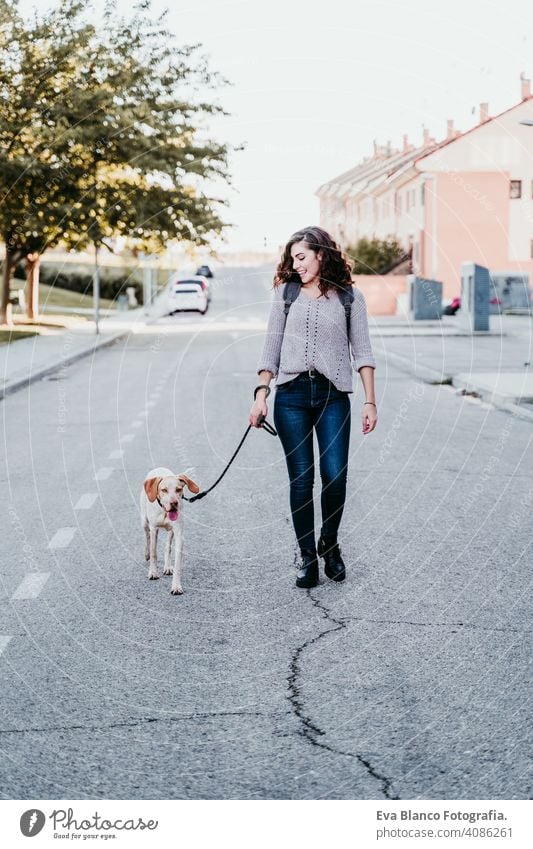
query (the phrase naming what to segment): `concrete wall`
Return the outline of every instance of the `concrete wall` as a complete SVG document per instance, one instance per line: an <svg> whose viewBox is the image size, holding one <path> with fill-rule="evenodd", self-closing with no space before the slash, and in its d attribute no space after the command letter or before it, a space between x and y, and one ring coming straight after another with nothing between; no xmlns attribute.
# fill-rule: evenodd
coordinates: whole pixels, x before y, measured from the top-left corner
<svg viewBox="0 0 533 849"><path fill-rule="evenodd" d="M361 291L365 297L368 313L372 316L395 315L397 311L397 297L407 292L406 276L400 275L354 275L353 280L355 284Z"/></svg>

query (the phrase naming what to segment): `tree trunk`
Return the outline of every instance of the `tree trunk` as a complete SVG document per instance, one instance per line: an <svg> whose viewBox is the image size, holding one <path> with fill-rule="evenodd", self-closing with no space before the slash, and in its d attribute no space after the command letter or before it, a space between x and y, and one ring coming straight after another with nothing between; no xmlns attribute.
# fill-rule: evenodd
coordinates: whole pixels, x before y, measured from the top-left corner
<svg viewBox="0 0 533 849"><path fill-rule="evenodd" d="M1 289L0 308L0 324L5 324L12 326L13 322L11 316L10 293L10 285L14 270L18 259L17 252L10 251L6 244L5 256L3 266L2 285Z"/></svg>
<svg viewBox="0 0 533 849"><path fill-rule="evenodd" d="M30 320L35 320L39 318L39 279L40 257L39 253L31 253L26 255L27 277L27 315Z"/></svg>

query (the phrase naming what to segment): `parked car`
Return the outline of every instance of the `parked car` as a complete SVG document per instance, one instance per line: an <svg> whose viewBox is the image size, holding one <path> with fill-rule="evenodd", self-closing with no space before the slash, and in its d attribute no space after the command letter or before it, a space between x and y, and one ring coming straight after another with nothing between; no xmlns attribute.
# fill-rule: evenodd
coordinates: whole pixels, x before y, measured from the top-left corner
<svg viewBox="0 0 533 849"><path fill-rule="evenodd" d="M181 310L193 310L198 311L202 314L206 313L209 305L208 286L207 282L204 277L194 276L173 279L169 285L167 306L169 313L172 314Z"/></svg>
<svg viewBox="0 0 533 849"><path fill-rule="evenodd" d="M202 265L196 270L196 275L201 276L208 278L213 278L214 276L213 272L212 271L208 265Z"/></svg>

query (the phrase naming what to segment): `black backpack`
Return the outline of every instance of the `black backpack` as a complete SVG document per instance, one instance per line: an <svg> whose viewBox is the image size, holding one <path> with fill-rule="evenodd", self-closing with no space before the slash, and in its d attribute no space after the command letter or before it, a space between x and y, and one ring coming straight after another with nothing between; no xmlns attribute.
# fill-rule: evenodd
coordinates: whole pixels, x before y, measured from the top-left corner
<svg viewBox="0 0 533 849"><path fill-rule="evenodd" d="M348 340L350 339L351 305L354 300L354 295L351 287L346 286L346 288L334 287L344 308L346 319L346 329ZM287 319L289 310L292 304L297 298L300 292L301 284L299 280L292 278L285 284L283 295L284 299L284 304L285 326Z"/></svg>

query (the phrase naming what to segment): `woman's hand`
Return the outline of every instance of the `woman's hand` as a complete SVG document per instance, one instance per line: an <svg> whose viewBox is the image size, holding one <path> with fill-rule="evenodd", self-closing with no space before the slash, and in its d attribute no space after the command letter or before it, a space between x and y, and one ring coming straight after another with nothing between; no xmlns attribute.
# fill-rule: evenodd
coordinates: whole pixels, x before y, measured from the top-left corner
<svg viewBox="0 0 533 849"><path fill-rule="evenodd" d="M257 428L261 426L258 422L258 419L261 414L265 419L268 414L268 409L264 392L259 392L251 408L249 416L249 424Z"/></svg>
<svg viewBox="0 0 533 849"><path fill-rule="evenodd" d="M364 404L362 410L362 431L365 435L371 432L376 428L378 416L377 415L377 409L374 405L370 404Z"/></svg>

